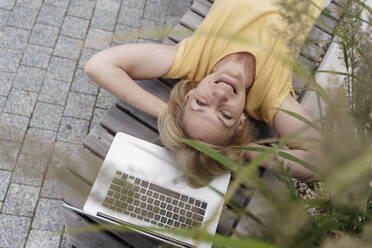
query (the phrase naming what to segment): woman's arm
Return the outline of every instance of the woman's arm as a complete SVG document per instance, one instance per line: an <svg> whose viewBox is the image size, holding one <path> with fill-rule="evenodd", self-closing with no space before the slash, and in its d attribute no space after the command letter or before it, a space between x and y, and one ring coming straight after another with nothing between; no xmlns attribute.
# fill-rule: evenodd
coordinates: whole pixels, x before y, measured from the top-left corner
<svg viewBox="0 0 372 248"><path fill-rule="evenodd" d="M293 117L282 111L278 110L274 118L274 128L280 137L287 137L298 132L301 135L297 135L295 139L292 139L286 144L291 150L282 150L311 164L314 157L313 151L310 149L314 146L310 140L318 139L320 135L317 131L309 127L303 122ZM279 108L297 113L309 121L313 121L313 119L309 113L305 110L301 104L296 101L292 96L288 96ZM286 159L282 159L285 168L289 168L292 175L296 177L309 178L315 178L315 175L309 170L297 163ZM245 157L250 160L254 159L260 155L260 152L246 151ZM267 168L275 169L274 167L277 163L269 161L262 165ZM252 144L249 146L258 147L265 147L256 144Z"/></svg>
<svg viewBox="0 0 372 248"><path fill-rule="evenodd" d="M154 44L131 44L114 47L104 50L90 58L85 67L86 73L99 85L138 109L158 118L159 113L167 106L164 101L148 92L136 84L133 80L140 79L149 79L161 77L167 73L171 67L178 48L173 46Z"/></svg>

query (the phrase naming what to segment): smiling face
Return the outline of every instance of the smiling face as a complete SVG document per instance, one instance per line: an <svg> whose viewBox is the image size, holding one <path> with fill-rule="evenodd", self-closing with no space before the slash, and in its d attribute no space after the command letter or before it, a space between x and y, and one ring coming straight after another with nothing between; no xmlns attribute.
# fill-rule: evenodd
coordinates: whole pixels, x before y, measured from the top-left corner
<svg viewBox="0 0 372 248"><path fill-rule="evenodd" d="M247 56L253 56L246 53L236 53L225 57L214 66L210 74L201 81L196 88L189 91L185 97L185 107L183 117L183 126L185 131L190 138L216 145L223 145L237 132L243 127L246 119L244 113L246 92L252 85L252 63L249 63Z"/></svg>

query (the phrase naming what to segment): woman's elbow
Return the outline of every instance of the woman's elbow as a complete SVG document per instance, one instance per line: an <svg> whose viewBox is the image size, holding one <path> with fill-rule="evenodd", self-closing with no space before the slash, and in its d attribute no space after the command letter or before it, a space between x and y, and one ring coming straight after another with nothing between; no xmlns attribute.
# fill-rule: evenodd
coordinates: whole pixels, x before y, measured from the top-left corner
<svg viewBox="0 0 372 248"><path fill-rule="evenodd" d="M102 71L101 62L102 58L100 58L99 54L95 54L97 55L93 55L86 63L84 67L84 70L87 75L91 78L94 79L101 69Z"/></svg>

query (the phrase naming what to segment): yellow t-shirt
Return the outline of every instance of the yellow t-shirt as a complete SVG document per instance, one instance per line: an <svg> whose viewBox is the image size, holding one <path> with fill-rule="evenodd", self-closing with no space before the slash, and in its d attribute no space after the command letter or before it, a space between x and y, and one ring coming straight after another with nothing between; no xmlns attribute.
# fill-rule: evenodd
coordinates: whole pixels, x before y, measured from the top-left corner
<svg viewBox="0 0 372 248"><path fill-rule="evenodd" d="M252 53L256 59L256 80L247 95L246 104L246 111L252 117L258 120L262 120L273 126L273 117L277 109L291 92L294 96L292 85L292 70L284 61L290 55L283 39L278 38L277 30L287 24L278 13L278 7L273 0L215 0L208 14L192 35L179 43L175 59L170 71L164 76L170 78L191 79L199 82L208 75L215 64L224 57L233 53L246 51ZM320 9L314 8L311 15L316 18L320 13ZM324 6L325 0L314 0L318 6ZM310 30L304 30L305 37Z"/></svg>

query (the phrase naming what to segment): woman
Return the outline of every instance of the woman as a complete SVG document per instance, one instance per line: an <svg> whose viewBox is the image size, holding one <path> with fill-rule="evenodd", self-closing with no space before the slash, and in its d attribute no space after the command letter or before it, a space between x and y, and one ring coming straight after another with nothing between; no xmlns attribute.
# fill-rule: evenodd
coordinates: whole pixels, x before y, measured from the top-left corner
<svg viewBox="0 0 372 248"><path fill-rule="evenodd" d="M294 56L286 46L287 39L279 39L272 29L281 28L285 24L278 12L278 7L270 0L216 0L204 21L191 36L185 39L176 46L153 44L132 44L110 48L95 55L87 62L85 69L88 75L101 86L142 111L159 118L159 129L163 143L171 150L175 152L180 162L193 172L206 179L226 171L223 167L180 142L178 137L188 137L205 143L235 159L253 159L259 154L250 151L242 152L231 148L232 145L240 145L249 143L253 146L251 133L247 128L248 124L246 114L253 118L267 122L276 130L280 137L285 137L305 128L304 123L277 109L280 108L295 112L310 120L310 116L295 99L291 83L292 73L288 63ZM133 80L158 78L159 77L179 78L187 80L177 84L172 91L168 105L160 99L139 87ZM307 161L310 153L303 144L292 140L288 145L292 149L288 152ZM313 177L312 173L296 163L284 160L284 163L294 176ZM300 135L304 138L315 136L314 130L308 129ZM320 9L313 7L310 14L315 18L320 14ZM299 36L303 40L312 26L308 25ZM325 0L317 0L315 4L323 7ZM264 166L271 167L272 163L268 162Z"/></svg>

